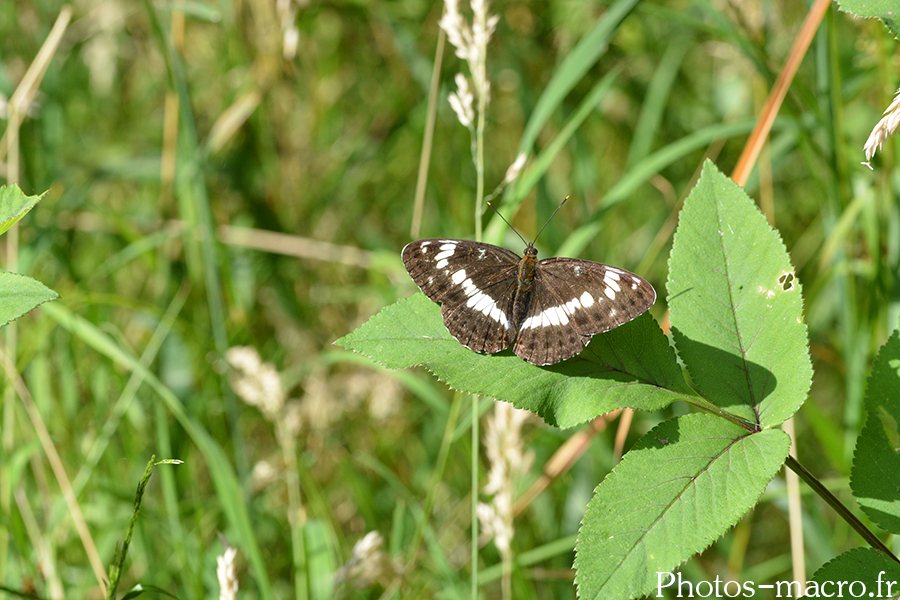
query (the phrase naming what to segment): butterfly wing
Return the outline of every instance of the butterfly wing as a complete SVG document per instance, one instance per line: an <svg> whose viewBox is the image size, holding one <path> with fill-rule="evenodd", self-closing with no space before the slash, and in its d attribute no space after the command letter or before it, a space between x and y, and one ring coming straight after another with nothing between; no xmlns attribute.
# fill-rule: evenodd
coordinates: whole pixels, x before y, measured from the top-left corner
<svg viewBox="0 0 900 600"><path fill-rule="evenodd" d="M517 285L517 266L520 259L514 252L492 245L464 240L426 239L409 243L402 251L403 262L410 276L428 298L442 304L442 314L445 325L452 336L463 345L477 352L494 353L509 347L515 335L510 315Z"/></svg>
<svg viewBox="0 0 900 600"><path fill-rule="evenodd" d="M516 354L527 361L539 365L554 364L572 357L582 351L592 335L610 330L635 318L644 312L655 302L656 294L652 286L642 278L625 270L590 261L558 257L541 260L536 265L533 291L527 315L521 325L514 348Z"/></svg>

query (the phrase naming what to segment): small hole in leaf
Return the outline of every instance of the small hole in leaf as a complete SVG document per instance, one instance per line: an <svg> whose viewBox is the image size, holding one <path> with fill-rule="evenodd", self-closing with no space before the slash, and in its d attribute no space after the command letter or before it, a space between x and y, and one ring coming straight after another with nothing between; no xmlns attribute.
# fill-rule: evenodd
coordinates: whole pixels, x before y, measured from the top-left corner
<svg viewBox="0 0 900 600"><path fill-rule="evenodd" d="M792 272L788 272L783 274L779 277L778 282L781 287L783 291L787 292L793 290L795 286L795 277Z"/></svg>

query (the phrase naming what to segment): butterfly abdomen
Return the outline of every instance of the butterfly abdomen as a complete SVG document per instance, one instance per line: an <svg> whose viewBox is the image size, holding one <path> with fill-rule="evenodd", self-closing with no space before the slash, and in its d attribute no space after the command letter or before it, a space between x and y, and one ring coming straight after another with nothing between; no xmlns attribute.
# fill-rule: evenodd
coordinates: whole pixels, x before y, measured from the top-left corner
<svg viewBox="0 0 900 600"><path fill-rule="evenodd" d="M527 247L524 253L524 257L519 261L517 275L517 283L516 294L513 306L513 315L514 331L517 331L527 316L531 300L534 285L535 269L537 251L532 247Z"/></svg>

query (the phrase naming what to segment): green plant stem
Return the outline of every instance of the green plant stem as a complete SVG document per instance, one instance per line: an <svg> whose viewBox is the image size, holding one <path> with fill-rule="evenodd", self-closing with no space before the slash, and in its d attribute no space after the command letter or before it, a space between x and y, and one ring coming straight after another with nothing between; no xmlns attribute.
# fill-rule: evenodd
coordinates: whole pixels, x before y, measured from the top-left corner
<svg viewBox="0 0 900 600"><path fill-rule="evenodd" d="M152 455L145 469L145 471L138 485L135 496L134 507L126 534L125 538L118 550L109 570L109 584L107 588L107 599L113 600L120 580L123 568L124 562L126 558L141 505L144 491L152 473L152 470L155 463L155 455Z"/></svg>
<svg viewBox="0 0 900 600"><path fill-rule="evenodd" d="M473 600L477 600L478 596L478 518L477 514L478 502L478 483L480 439L479 432L479 397L472 395L472 402L472 477L471 481L472 497L471 515L472 523L471 529L472 533L471 541L472 551L471 587L470 596Z"/></svg>
<svg viewBox="0 0 900 600"><path fill-rule="evenodd" d="M476 150L475 155L475 166L477 179L476 190L475 213L475 237L477 241L482 241L483 233L483 220L484 180L484 135L486 104L485 93L480 93L478 101L478 120L476 128L475 139Z"/></svg>
<svg viewBox="0 0 900 600"><path fill-rule="evenodd" d="M503 573L501 582L502 594L503 600L511 600L512 597L511 584L512 566L513 562L511 552L503 552L502 563Z"/></svg>
<svg viewBox="0 0 900 600"><path fill-rule="evenodd" d="M443 28L438 28L438 37L427 108L427 114L419 165L411 224L411 238L416 239L420 236L421 224L424 207L425 194L428 177L428 171L433 143L440 86L440 76L446 33Z"/></svg>
<svg viewBox="0 0 900 600"><path fill-rule="evenodd" d="M481 242L483 235L484 167L484 140L485 114L487 106L486 75L486 67L483 60L477 67L479 72L473 74L478 90L478 109L475 145L476 143L475 164L477 176L475 210L475 239ZM472 525L472 553L471 594L472 600L478 600L478 517L477 513L478 505L478 484L480 439L479 430L479 404L477 396L472 396L472 479L471 483L472 495L471 515ZM485 47L482 52L487 52Z"/></svg>
<svg viewBox="0 0 900 600"><path fill-rule="evenodd" d="M784 463L805 482L827 503L868 543L876 550L898 562L900 561L881 541L874 533L870 530L832 493L813 475L793 457L789 455Z"/></svg>

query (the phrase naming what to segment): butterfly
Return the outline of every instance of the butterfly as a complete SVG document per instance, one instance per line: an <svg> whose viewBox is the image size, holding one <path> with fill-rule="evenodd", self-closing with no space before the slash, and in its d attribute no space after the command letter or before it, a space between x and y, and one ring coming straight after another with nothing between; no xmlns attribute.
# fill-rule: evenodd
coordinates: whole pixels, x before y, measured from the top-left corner
<svg viewBox="0 0 900 600"><path fill-rule="evenodd" d="M411 242L402 249L402 258L409 275L428 298L441 304L443 321L450 334L465 347L480 353L496 353L512 346L514 354L534 365L552 365L572 357L581 352L594 334L605 332L634 319L652 306L656 298L655 289L641 277L620 268L581 259L557 257L538 260L534 242L527 243L523 258L504 248L484 243L464 240L433 238Z"/></svg>

